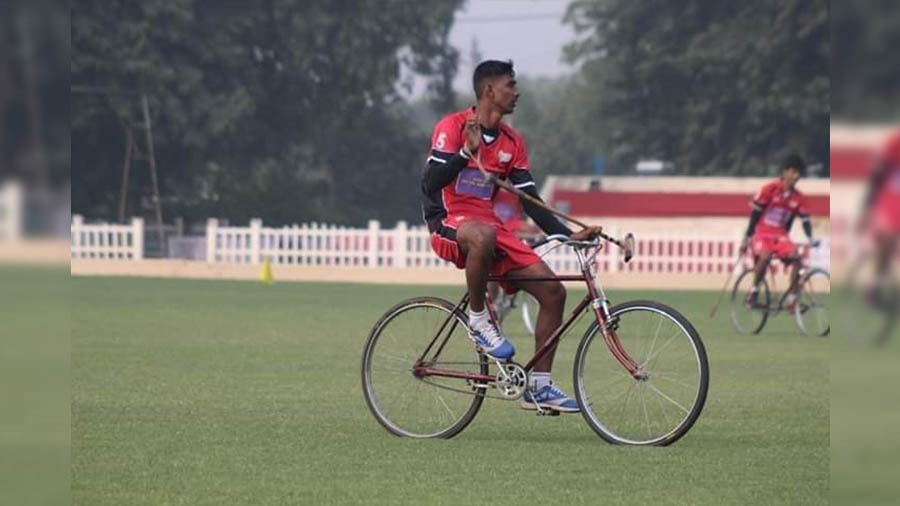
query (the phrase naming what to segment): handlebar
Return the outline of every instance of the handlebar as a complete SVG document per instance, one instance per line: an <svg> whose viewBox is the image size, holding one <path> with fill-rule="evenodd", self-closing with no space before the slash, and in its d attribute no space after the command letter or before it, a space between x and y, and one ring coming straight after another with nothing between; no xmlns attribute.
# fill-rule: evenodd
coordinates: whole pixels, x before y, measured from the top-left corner
<svg viewBox="0 0 900 506"><path fill-rule="evenodd" d="M635 241L633 234L628 233L622 241L618 240L601 233L598 237L589 241L573 241L568 236L561 234L553 234L546 237L542 240L532 245L532 248L535 249L551 242L556 241L574 248L587 248L599 246L602 240L609 241L626 251L624 260L626 264L633 258Z"/></svg>

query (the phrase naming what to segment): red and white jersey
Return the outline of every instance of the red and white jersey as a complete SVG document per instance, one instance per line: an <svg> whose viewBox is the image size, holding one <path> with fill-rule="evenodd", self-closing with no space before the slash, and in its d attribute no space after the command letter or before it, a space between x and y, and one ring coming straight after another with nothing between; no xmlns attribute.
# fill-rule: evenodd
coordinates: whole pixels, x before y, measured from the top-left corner
<svg viewBox="0 0 900 506"><path fill-rule="evenodd" d="M781 179L777 179L763 186L752 199L751 206L755 209L761 211L762 215L756 226L755 235L776 235L787 234L789 225L795 216L808 216L809 212L806 198L795 188L788 191L783 190Z"/></svg>
<svg viewBox="0 0 900 506"><path fill-rule="evenodd" d="M425 219L429 222L445 217L462 215L479 217L492 221L497 220L494 210L493 200L497 191L492 183L485 180L474 160L470 160L465 168L457 175L456 179L441 190L440 194L427 195L424 204ZM528 158L524 140L520 134L505 123L500 122L494 131L482 129L482 143L477 154L486 170L496 174L502 179L506 179L514 169L528 170ZM475 112L473 107L444 116L435 127L432 136L430 162L445 163L461 150L465 142L465 121Z"/></svg>
<svg viewBox="0 0 900 506"><path fill-rule="evenodd" d="M510 229L513 230L522 222L523 207L518 196L504 189L500 188L496 193L493 202L493 209L496 216L505 224L510 224Z"/></svg>

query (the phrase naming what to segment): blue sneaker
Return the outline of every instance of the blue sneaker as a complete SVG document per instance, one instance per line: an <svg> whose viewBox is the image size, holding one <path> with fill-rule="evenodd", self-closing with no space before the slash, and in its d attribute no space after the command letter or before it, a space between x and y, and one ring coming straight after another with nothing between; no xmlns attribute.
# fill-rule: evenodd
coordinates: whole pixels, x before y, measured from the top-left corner
<svg viewBox="0 0 900 506"><path fill-rule="evenodd" d="M551 383L536 391L528 390L523 396L520 402L520 408L528 410L537 410L535 404L539 405L542 409L546 409L568 413L575 413L580 411L577 401L569 397L561 390Z"/></svg>
<svg viewBox="0 0 900 506"><path fill-rule="evenodd" d="M504 337L493 323L488 323L486 326L478 330L472 329L469 335L477 347L481 349L487 355L497 360L505 361L510 359L515 353L515 347Z"/></svg>

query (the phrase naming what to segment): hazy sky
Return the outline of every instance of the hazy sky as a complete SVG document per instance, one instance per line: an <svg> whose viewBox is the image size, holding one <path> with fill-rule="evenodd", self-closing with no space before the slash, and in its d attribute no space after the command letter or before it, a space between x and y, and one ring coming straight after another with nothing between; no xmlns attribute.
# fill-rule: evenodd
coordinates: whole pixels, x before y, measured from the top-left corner
<svg viewBox="0 0 900 506"><path fill-rule="evenodd" d="M455 89L465 92L471 91L471 75L477 62L472 62L470 57L473 39L477 39L480 52L485 59L513 59L517 73L532 76L554 76L571 72L571 68L560 61L562 47L574 39L574 32L570 25L564 25L560 22L570 0L469 0L457 14L450 35L450 42L460 53L458 72L454 84ZM418 95L423 91L420 84L413 95Z"/></svg>

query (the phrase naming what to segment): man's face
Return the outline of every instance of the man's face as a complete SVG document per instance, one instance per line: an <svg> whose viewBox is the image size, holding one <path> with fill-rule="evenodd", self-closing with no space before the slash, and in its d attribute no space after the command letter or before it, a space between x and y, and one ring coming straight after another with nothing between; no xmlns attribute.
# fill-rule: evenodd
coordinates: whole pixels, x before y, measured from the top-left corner
<svg viewBox="0 0 900 506"><path fill-rule="evenodd" d="M800 170L796 168L790 167L783 170L782 178L784 189L792 189L799 179L800 177Z"/></svg>
<svg viewBox="0 0 900 506"><path fill-rule="evenodd" d="M491 102L499 108L503 114L510 114L514 111L519 95L515 78L508 75L499 77L488 85L486 92Z"/></svg>

